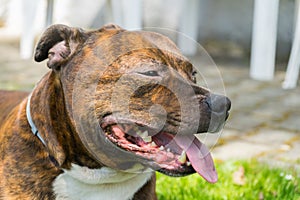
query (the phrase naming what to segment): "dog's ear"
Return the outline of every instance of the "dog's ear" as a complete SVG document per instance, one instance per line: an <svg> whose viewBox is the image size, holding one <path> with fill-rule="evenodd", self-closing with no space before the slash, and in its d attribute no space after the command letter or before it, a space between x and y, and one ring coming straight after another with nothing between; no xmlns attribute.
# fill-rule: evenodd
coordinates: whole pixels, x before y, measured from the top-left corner
<svg viewBox="0 0 300 200"><path fill-rule="evenodd" d="M48 67L52 69L56 69L74 53L80 44L81 44L87 39L88 35L81 29L77 28L73 28L65 25L57 24L58 25L53 25L48 28L43 34L38 43L36 48L34 57L35 61L40 62L48 58L49 58L47 63Z"/></svg>

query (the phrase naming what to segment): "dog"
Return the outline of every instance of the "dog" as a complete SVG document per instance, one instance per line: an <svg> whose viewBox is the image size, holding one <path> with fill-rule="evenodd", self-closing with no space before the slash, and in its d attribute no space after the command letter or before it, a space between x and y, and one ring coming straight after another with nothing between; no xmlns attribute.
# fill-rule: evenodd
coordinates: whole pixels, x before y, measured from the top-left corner
<svg viewBox="0 0 300 200"><path fill-rule="evenodd" d="M50 69L30 93L13 91L0 91L0 199L113 199L156 200L155 187L155 170L170 176L185 176L196 172L209 182L217 182L217 175L213 161L208 149L194 135L198 133L219 132L228 117L231 102L227 97L215 94L196 84L196 69L180 52L176 45L166 37L158 33L143 31L127 31L114 24L108 24L97 30L85 31L81 29L58 24L50 26L42 35L36 47L34 59L38 62L48 59L47 65Z"/></svg>

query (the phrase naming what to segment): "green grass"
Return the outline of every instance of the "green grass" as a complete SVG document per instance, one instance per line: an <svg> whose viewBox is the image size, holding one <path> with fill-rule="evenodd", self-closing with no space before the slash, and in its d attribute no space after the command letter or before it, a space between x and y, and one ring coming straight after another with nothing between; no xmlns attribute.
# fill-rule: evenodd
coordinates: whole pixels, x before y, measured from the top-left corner
<svg viewBox="0 0 300 200"><path fill-rule="evenodd" d="M221 163L216 163L216 167L219 175L219 180L216 184L211 184L207 182L198 175L194 174L186 177L178 178L170 177L157 173L157 195L159 200L198 200L202 199L207 200L236 200L234 199L261 200L275 199L282 200L300 200L300 182L299 171L298 173L293 169L287 169L271 168L267 165L261 164L254 160L249 161L233 161ZM244 168L245 184L240 186L233 181L233 175L241 166Z"/></svg>

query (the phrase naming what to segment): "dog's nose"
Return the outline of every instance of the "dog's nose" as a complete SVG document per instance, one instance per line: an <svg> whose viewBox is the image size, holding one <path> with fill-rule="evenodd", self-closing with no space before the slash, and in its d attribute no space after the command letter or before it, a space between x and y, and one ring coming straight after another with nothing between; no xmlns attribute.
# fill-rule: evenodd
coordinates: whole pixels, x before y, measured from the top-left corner
<svg viewBox="0 0 300 200"><path fill-rule="evenodd" d="M226 117L227 119L228 115L228 111L230 110L231 106L231 102L229 98L225 96L221 95L214 94L210 94L206 99L206 102L208 106L212 113L224 114Z"/></svg>
<svg viewBox="0 0 300 200"><path fill-rule="evenodd" d="M208 130L208 132L214 133L219 131L223 126L229 115L229 111L231 107L231 101L227 97L222 95L210 94L206 99L206 103L211 113L210 118L210 122Z"/></svg>

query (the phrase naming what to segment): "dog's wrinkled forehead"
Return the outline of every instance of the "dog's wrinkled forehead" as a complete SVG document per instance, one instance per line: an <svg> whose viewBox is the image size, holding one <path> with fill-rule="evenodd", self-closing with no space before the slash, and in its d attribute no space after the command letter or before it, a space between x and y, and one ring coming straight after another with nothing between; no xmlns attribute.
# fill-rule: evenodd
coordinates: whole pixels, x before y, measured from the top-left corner
<svg viewBox="0 0 300 200"><path fill-rule="evenodd" d="M40 62L48 58L48 67L57 71L66 65L71 61L76 61L76 63L80 64L82 60L90 62L101 67L105 67L109 65L120 57L137 51L142 52L150 58L163 60L169 65L177 65L178 63L187 62L187 59L181 54L179 50L173 42L165 36L157 33L146 31L128 31L116 25L111 24L103 27L98 30L89 31L58 24L49 27L43 34L37 45L35 55L35 61ZM71 66L77 66L76 64Z"/></svg>
<svg viewBox="0 0 300 200"><path fill-rule="evenodd" d="M108 65L124 55L131 55L136 56L137 59L141 59L142 57L147 58L161 62L163 64L174 66L174 68L177 68L179 64L185 66L190 65L186 58L181 54L179 50L176 46L171 40L164 36L160 34L151 32L143 31L107 30L103 32L96 32L88 39L86 47L85 46L83 50L85 54L89 54L85 57L96 56L104 65Z"/></svg>
<svg viewBox="0 0 300 200"><path fill-rule="evenodd" d="M167 37L157 33L145 31L129 31L123 30L119 31L111 30L107 30L103 32L94 33L96 34L89 39L98 46L100 45L101 47L104 46L100 44L104 43L106 45L111 44L108 46L115 45L110 47L115 47L116 49L111 50L121 50L122 52L126 51L130 51L138 49L145 49L149 48L156 49L154 48L164 51L175 53L181 55L180 51L172 41Z"/></svg>

